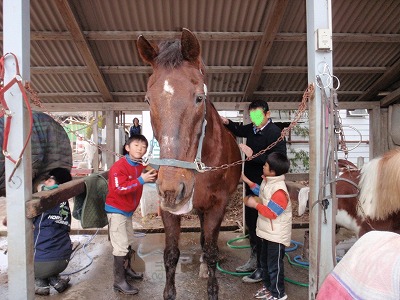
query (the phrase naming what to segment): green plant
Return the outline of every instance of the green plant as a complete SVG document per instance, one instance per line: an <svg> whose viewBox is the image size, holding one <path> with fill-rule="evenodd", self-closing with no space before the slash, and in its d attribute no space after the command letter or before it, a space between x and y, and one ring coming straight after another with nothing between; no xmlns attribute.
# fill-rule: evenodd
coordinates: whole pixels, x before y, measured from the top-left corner
<svg viewBox="0 0 400 300"><path fill-rule="evenodd" d="M296 126L292 128L293 135L294 133L295 135L300 136L304 138L309 137L309 128L307 127L303 127L299 125L296 125Z"/></svg>
<svg viewBox="0 0 400 300"><path fill-rule="evenodd" d="M309 152L304 150L300 150L296 151L297 150L290 149L289 152L293 158L289 158L291 166L290 168L293 173L294 170L301 171L308 171L309 169L309 162L310 164L309 156Z"/></svg>

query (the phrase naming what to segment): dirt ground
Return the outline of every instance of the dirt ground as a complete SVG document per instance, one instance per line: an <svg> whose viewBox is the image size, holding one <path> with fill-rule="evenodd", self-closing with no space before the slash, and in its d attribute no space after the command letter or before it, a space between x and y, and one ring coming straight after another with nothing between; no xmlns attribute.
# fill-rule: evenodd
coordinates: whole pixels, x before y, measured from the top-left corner
<svg viewBox="0 0 400 300"><path fill-rule="evenodd" d="M136 248L137 253L134 265L135 270L144 272L145 276L143 281L132 283L140 289L139 294L134 296L126 296L116 292L112 289L113 273L111 246L108 240L106 226L95 235L93 230L86 230L82 228L77 220L73 219L71 234L71 239L83 247L78 248L67 269L64 273L70 273L71 286L66 292L59 294L52 288L51 293L51 299L161 299L165 282L165 273L163 263L164 233L161 219L155 214L142 217L139 209L134 216L135 237L137 241ZM237 249L236 246L248 246L248 240L243 238L242 221L243 217L242 191L240 187L237 192L232 196L223 222L219 241L221 270L216 271L220 289L219 298L233 300L252 299L254 292L262 285L258 283L249 284L242 282L242 275L230 274L238 266L246 262L249 256L249 248ZM207 299L206 287L207 279L199 279L198 274L200 265L199 260L201 252L199 244L199 223L197 215L188 215L183 217L180 244L181 256L178 264L176 276L177 300L196 299ZM290 264L286 257L285 261L286 291L290 299L304 300L308 298L308 288L301 285L308 284L308 270ZM10 299L8 293L7 260L7 247L6 228L0 224L0 299ZM293 241L303 242L305 228L293 230ZM297 218L297 212L293 211L294 221L302 226L308 223L308 215ZM302 245L287 254L293 262L294 256L302 254ZM0 220L5 216L5 199L0 197ZM50 299L49 297L37 296L34 299ZM296 211L297 204L293 203L293 207ZM228 241L234 246L227 245Z"/></svg>
<svg viewBox="0 0 400 300"><path fill-rule="evenodd" d="M34 299L105 299L161 299L165 282L165 275L162 257L163 253L164 233L153 233L149 234L137 234L135 241L136 258L133 264L134 270L145 272L144 281L134 281L133 284L141 290L137 296L126 296L114 291L112 287L113 277L113 271L111 247L106 235L72 235L71 239L86 247L76 251L65 273L72 273L82 269L78 272L70 275L71 281L71 287L62 294L58 294L55 290L51 288L51 297L38 296ZM225 271L217 271L217 277L219 284L219 299L225 300L235 300L252 299L255 291L260 287L262 283L243 283L240 276L236 276L226 273L234 270L239 265L245 262L249 255L249 249L234 249L227 246L227 242L243 236L240 232L228 231L222 231L219 238L220 258L220 267ZM199 232L186 232L181 235L180 246L181 254L176 273L177 300L197 299L204 300L208 298L206 290L207 280L198 278L199 264L199 259L201 252L199 245ZM5 237L0 237L0 299L10 299L8 293L8 283L6 267L3 262L6 258L4 241ZM300 283L308 283L308 271L291 265L285 258L285 275L288 280L294 280ZM286 289L289 299L303 300L308 299L308 288L291 283L286 281ZM304 229L297 229L293 231L293 239L301 240L304 234ZM233 243L234 246L248 245L248 240L241 239ZM288 253L292 260L295 255L301 254L301 246L294 251Z"/></svg>

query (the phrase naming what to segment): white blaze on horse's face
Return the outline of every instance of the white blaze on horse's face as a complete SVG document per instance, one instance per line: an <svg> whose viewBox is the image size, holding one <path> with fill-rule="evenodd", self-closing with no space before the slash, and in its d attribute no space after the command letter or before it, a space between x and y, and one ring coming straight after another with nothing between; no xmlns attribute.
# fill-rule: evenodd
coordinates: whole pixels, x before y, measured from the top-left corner
<svg viewBox="0 0 400 300"><path fill-rule="evenodd" d="M169 84L168 80L165 80L164 85L164 92L168 94L170 94L171 98L174 94L174 88Z"/></svg>
<svg viewBox="0 0 400 300"><path fill-rule="evenodd" d="M162 143L163 147L165 147L168 152L172 151L172 150L176 143L180 142L178 141L176 141L174 137L175 136L169 136L163 135L160 142L161 145Z"/></svg>

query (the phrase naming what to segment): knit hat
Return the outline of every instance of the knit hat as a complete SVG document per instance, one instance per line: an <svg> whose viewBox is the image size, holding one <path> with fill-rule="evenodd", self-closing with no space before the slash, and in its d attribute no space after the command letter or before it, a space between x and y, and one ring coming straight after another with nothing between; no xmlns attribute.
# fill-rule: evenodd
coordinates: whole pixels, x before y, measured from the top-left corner
<svg viewBox="0 0 400 300"><path fill-rule="evenodd" d="M69 170L65 168L54 168L48 173L49 178L53 178L56 182L58 184L62 184L72 180L72 177Z"/></svg>

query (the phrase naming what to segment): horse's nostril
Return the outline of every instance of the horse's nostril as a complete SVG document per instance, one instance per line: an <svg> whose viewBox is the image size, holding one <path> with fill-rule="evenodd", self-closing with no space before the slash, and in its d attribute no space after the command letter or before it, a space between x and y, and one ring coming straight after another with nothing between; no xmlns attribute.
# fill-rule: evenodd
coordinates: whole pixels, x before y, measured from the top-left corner
<svg viewBox="0 0 400 300"><path fill-rule="evenodd" d="M165 193L164 192L160 190L160 188L158 184L156 184L157 191L159 196L163 198L165 197Z"/></svg>
<svg viewBox="0 0 400 300"><path fill-rule="evenodd" d="M181 201L182 198L183 200L185 193L185 185L184 183L180 183L179 186L179 190L177 192L177 202Z"/></svg>

